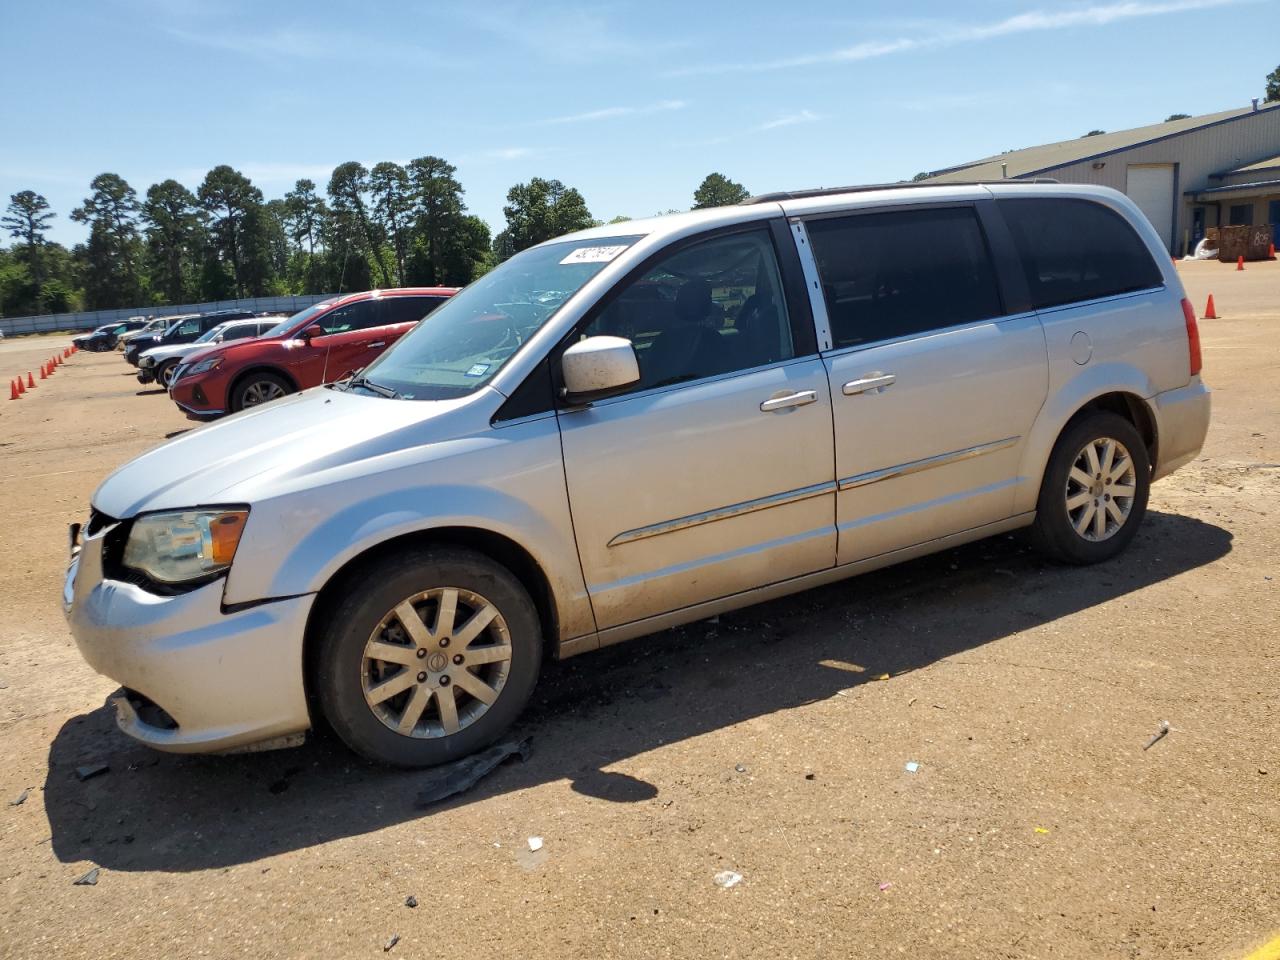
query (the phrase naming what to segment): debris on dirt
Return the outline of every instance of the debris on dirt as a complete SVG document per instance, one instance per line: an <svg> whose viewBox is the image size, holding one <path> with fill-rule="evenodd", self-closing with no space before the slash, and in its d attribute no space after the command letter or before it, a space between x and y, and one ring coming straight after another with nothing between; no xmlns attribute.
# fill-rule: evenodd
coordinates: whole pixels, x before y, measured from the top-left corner
<svg viewBox="0 0 1280 960"><path fill-rule="evenodd" d="M98 763L94 764L83 765L76 768L76 775L81 782L85 781L105 773L109 771L109 765L105 763Z"/></svg>
<svg viewBox="0 0 1280 960"><path fill-rule="evenodd" d="M941 710L946 710L946 706L939 704L935 703L931 705L933 708Z"/></svg>
<svg viewBox="0 0 1280 960"><path fill-rule="evenodd" d="M415 896L410 895L405 899L404 905L409 908L415 908L418 906L418 902Z"/></svg>
<svg viewBox="0 0 1280 960"><path fill-rule="evenodd" d="M1046 828L1040 827L1035 827L1034 832L1038 834L1049 834L1050 830Z"/></svg>
<svg viewBox="0 0 1280 960"><path fill-rule="evenodd" d="M893 885L893 881L887 881L879 884L878 889L882 892L890 889Z"/></svg>
<svg viewBox="0 0 1280 960"><path fill-rule="evenodd" d="M743 764L739 763L735 765L735 771L738 773L743 774L748 772L748 768Z"/></svg>
<svg viewBox="0 0 1280 960"><path fill-rule="evenodd" d="M876 681L885 681L889 680L891 675L888 673L880 673L882 674L875 675L872 679Z"/></svg>
<svg viewBox="0 0 1280 960"><path fill-rule="evenodd" d="M905 764L905 771L909 773L916 773L919 769L920 764L914 761L910 761Z"/></svg>
<svg viewBox="0 0 1280 960"><path fill-rule="evenodd" d="M400 935L398 934L393 934L383 947L384 952L388 952L400 941Z"/></svg>
<svg viewBox="0 0 1280 960"><path fill-rule="evenodd" d="M816 775L811 772L805 774L805 779L809 781L815 780Z"/></svg>
<svg viewBox="0 0 1280 960"><path fill-rule="evenodd" d="M74 881L73 885L79 885L94 886L98 881L100 868L95 866L83 875Z"/></svg>
<svg viewBox="0 0 1280 960"><path fill-rule="evenodd" d="M726 889L730 889L742 881L742 875L736 872L726 870L716 874L713 881L719 886Z"/></svg>
<svg viewBox="0 0 1280 960"><path fill-rule="evenodd" d="M24 788L17 798L9 802L9 806L21 806L26 800L30 792L30 788Z"/></svg>
<svg viewBox="0 0 1280 960"><path fill-rule="evenodd" d="M1143 747L1144 751L1149 749L1167 735L1171 729L1168 721L1162 721L1160 729L1147 741Z"/></svg>
<svg viewBox="0 0 1280 960"><path fill-rule="evenodd" d="M470 789L510 757L518 755L521 761L527 761L530 754L531 737L502 741L479 753L430 771L423 782L427 785L418 793L417 807L427 807Z"/></svg>
<svg viewBox="0 0 1280 960"><path fill-rule="evenodd" d="M528 838L528 847L531 852L536 852L542 848L544 843L543 837L538 836L532 836Z"/></svg>

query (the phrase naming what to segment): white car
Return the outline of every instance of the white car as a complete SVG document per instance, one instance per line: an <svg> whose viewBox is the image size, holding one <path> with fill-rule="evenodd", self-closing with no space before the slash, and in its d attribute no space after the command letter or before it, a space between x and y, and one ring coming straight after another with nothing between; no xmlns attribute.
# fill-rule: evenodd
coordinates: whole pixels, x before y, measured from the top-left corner
<svg viewBox="0 0 1280 960"><path fill-rule="evenodd" d="M1140 530L1151 484L1197 457L1210 421L1196 318L1160 237L1129 198L1103 187L1007 182L778 194L739 205L597 227L522 251L451 298L354 377L276 400L183 435L119 468L94 493L87 527L74 529L63 606L87 663L126 688L114 701L122 730L157 749L197 753L294 742L321 717L355 751L390 764L415 767L457 759L492 742L516 720L535 687L543 657L575 655L981 538L1028 527L1045 554L1063 563L1092 564L1117 558Z"/></svg>
<svg viewBox="0 0 1280 960"><path fill-rule="evenodd" d="M274 317L228 321L211 328L194 341L155 347L146 350L139 358L137 380L144 384L155 381L167 388L171 383L173 375L185 357L209 346L229 341L254 338L269 330L278 322L278 318Z"/></svg>

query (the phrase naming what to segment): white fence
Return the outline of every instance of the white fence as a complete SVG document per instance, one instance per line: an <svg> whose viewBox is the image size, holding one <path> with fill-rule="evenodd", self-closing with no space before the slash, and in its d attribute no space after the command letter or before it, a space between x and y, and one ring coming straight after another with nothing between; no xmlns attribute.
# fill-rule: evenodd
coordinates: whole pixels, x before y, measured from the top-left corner
<svg viewBox="0 0 1280 960"><path fill-rule="evenodd" d="M190 313L201 313L226 309L249 310L255 312L271 312L294 313L336 294L322 294L250 298L192 304L125 308L108 310L8 318L0 317L0 329L6 336L68 330L89 330L116 321L121 321L136 316L159 317Z"/></svg>

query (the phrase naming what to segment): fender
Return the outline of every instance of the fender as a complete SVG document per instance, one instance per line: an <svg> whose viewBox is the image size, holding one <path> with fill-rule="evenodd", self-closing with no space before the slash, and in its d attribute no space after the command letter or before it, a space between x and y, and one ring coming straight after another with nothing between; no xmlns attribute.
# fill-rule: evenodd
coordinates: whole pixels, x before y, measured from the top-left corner
<svg viewBox="0 0 1280 960"><path fill-rule="evenodd" d="M1025 446L1019 473L1026 481L1018 485L1014 508L1016 514L1035 510L1043 475L1054 446L1063 429L1076 413L1098 397L1112 393L1130 394L1145 404L1150 412L1150 399L1157 391L1146 373L1134 365L1120 362L1105 362L1086 367L1047 399L1032 427Z"/></svg>

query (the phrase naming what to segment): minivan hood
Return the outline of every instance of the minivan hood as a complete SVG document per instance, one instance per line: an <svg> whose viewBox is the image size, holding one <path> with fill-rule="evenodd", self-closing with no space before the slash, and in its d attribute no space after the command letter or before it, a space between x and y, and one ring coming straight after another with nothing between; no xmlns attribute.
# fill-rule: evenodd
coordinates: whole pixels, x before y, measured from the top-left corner
<svg viewBox="0 0 1280 960"><path fill-rule="evenodd" d="M457 434L464 409L495 395L489 387L461 399L440 401L394 400L319 386L190 431L134 459L110 474L93 495L92 507L113 518L126 520L142 512L219 504L249 503L302 485L373 458L448 439Z"/></svg>

